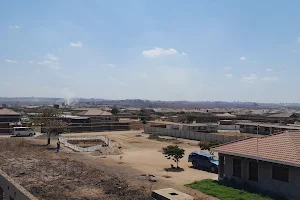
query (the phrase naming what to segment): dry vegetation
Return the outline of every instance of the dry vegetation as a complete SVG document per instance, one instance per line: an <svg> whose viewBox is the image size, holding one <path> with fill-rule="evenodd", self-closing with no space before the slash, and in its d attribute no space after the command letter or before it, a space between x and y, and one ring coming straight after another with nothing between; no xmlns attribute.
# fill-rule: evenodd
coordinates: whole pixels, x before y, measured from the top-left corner
<svg viewBox="0 0 300 200"><path fill-rule="evenodd" d="M31 193L39 199L75 199L73 200L82 199L147 199L148 195L143 189L130 186L126 180L120 176L104 169L92 167L84 164L84 163L73 160L62 154L57 154L50 150L45 146L30 143L22 139L11 138L7 139L0 139L0 146L5 148L0 148L0 168L19 183Z"/></svg>

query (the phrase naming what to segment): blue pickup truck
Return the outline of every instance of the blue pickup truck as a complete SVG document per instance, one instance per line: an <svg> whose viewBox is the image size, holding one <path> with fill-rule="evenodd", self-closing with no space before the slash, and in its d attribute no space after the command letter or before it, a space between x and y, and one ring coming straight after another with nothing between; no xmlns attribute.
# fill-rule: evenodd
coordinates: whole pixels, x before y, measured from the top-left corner
<svg viewBox="0 0 300 200"><path fill-rule="evenodd" d="M216 159L214 155L209 154L202 152L193 152L189 155L188 160L188 162L192 162L193 167L196 168L200 167L200 166L209 168L211 172L215 173L218 171L219 161L217 160Z"/></svg>

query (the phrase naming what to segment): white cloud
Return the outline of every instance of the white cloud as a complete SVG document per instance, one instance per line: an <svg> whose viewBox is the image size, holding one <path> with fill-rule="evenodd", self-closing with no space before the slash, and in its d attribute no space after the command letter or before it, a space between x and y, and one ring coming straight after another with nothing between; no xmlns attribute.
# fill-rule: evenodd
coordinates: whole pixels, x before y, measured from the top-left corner
<svg viewBox="0 0 300 200"><path fill-rule="evenodd" d="M250 82L258 80L258 79L257 75L253 74L248 75L250 76L244 76L242 77L242 81Z"/></svg>
<svg viewBox="0 0 300 200"><path fill-rule="evenodd" d="M18 61L14 60L6 59L6 62L11 64L15 64L20 63Z"/></svg>
<svg viewBox="0 0 300 200"><path fill-rule="evenodd" d="M298 43L300 43L300 37L298 37L297 40Z"/></svg>
<svg viewBox="0 0 300 200"><path fill-rule="evenodd" d="M225 74L225 75L228 79L232 79L233 78L233 74Z"/></svg>
<svg viewBox="0 0 300 200"><path fill-rule="evenodd" d="M277 81L280 79L277 77L263 77L259 79L262 81Z"/></svg>
<svg viewBox="0 0 300 200"><path fill-rule="evenodd" d="M81 41L76 41L78 42L71 42L69 43L71 47L82 47L83 45Z"/></svg>
<svg viewBox="0 0 300 200"><path fill-rule="evenodd" d="M52 54L48 54L44 56L44 60L40 61L32 61L34 60L28 61L28 62L32 64L45 65L49 67L50 69L57 70L64 68L62 67L60 61L59 63L60 58Z"/></svg>
<svg viewBox="0 0 300 200"><path fill-rule="evenodd" d="M273 69L269 68L267 68L266 71L269 72L273 71Z"/></svg>
<svg viewBox="0 0 300 200"><path fill-rule="evenodd" d="M229 71L233 68L229 67L224 67L223 69L227 71Z"/></svg>
<svg viewBox="0 0 300 200"><path fill-rule="evenodd" d="M114 68L117 67L113 64L108 64L108 67Z"/></svg>
<svg viewBox="0 0 300 200"><path fill-rule="evenodd" d="M243 56L241 57L240 58L241 61L245 61L246 59L247 58Z"/></svg>
<svg viewBox="0 0 300 200"><path fill-rule="evenodd" d="M17 25L9 25L8 28L13 29L18 29L21 28Z"/></svg>
<svg viewBox="0 0 300 200"><path fill-rule="evenodd" d="M50 68L54 70L59 70L63 68L59 65L51 64L50 64L49 67Z"/></svg>
<svg viewBox="0 0 300 200"><path fill-rule="evenodd" d="M54 61L58 61L59 59L60 58L52 54L48 54L44 57L48 60Z"/></svg>
<svg viewBox="0 0 300 200"><path fill-rule="evenodd" d="M182 52L181 55L186 56L188 55L184 52Z"/></svg>
<svg viewBox="0 0 300 200"><path fill-rule="evenodd" d="M146 57L158 57L164 55L178 55L178 51L176 49L172 48L166 49L154 47L156 48L149 50L145 50L141 53Z"/></svg>
<svg viewBox="0 0 300 200"><path fill-rule="evenodd" d="M251 83L257 82L260 81L266 82L271 81L277 81L280 79L277 77L261 77L261 78L254 74L250 74L249 76L243 76L241 80L244 82Z"/></svg>
<svg viewBox="0 0 300 200"><path fill-rule="evenodd" d="M40 69L38 69L34 70L38 73L40 72Z"/></svg>

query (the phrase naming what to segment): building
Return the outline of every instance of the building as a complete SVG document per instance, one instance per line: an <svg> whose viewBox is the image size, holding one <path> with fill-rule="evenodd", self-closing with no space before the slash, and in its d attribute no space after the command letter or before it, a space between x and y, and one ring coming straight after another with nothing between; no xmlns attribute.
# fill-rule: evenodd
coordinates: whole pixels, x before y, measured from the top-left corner
<svg viewBox="0 0 300 200"><path fill-rule="evenodd" d="M256 133L263 135L268 135L284 131L295 131L299 130L300 132L300 126L284 125L278 124L262 123L244 122L240 122L235 124L240 126L240 132L243 133L258 134Z"/></svg>
<svg viewBox="0 0 300 200"><path fill-rule="evenodd" d="M289 123L293 123L299 119L299 116L297 114L289 112L290 113L282 113L274 114L267 116L267 117L270 122L277 123L283 123L287 124Z"/></svg>
<svg viewBox="0 0 300 200"><path fill-rule="evenodd" d="M0 122L6 122L13 123L20 122L21 120L21 115L18 113L12 110L5 108L0 107Z"/></svg>
<svg viewBox="0 0 300 200"><path fill-rule="evenodd" d="M240 131L240 125L237 125L235 121L233 120L220 120L218 123L218 130L234 131Z"/></svg>
<svg viewBox="0 0 300 200"><path fill-rule="evenodd" d="M183 126L183 130L198 132L211 133L216 133L218 128L218 125L217 124L213 124L197 123L194 123L190 124L184 124Z"/></svg>
<svg viewBox="0 0 300 200"><path fill-rule="evenodd" d="M113 119L112 114L112 113L99 109L91 109L83 111L82 111L76 114L79 116L86 117L90 117L91 121L91 123L103 122L104 121L111 121Z"/></svg>
<svg viewBox="0 0 300 200"><path fill-rule="evenodd" d="M258 189L275 193L288 197L290 199L299 199L300 195L300 145L300 132L286 132L260 138L251 138L218 146L212 149L219 153L219 180L226 180L233 181L239 184L247 184Z"/></svg>

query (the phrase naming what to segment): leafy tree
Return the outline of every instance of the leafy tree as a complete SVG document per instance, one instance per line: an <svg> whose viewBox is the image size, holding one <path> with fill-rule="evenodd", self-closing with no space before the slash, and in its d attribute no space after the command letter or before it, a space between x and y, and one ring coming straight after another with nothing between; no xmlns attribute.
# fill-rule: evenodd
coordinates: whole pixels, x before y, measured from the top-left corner
<svg viewBox="0 0 300 200"><path fill-rule="evenodd" d="M178 164L180 159L183 158L184 154L185 154L185 150L181 148L177 145L170 145L168 146L164 148L163 147L163 152L162 152L165 156L167 159L171 159L175 162L177 163L177 167L178 169Z"/></svg>
<svg viewBox="0 0 300 200"><path fill-rule="evenodd" d="M211 148L211 147L221 144L221 142L216 140L212 141L209 141L211 142L205 141L200 141L199 144L198 144L201 150L208 150L212 155Z"/></svg>
<svg viewBox="0 0 300 200"><path fill-rule="evenodd" d="M117 115L119 113L119 109L115 106L114 105L111 111L111 112L113 115Z"/></svg>
<svg viewBox="0 0 300 200"><path fill-rule="evenodd" d="M45 108L40 116L34 120L34 123L37 124L41 125L42 132L46 133L47 137L47 145L49 145L50 144L51 136L56 136L65 132L69 132L68 125L68 124L61 119L61 115L58 111L57 109L51 108Z"/></svg>

